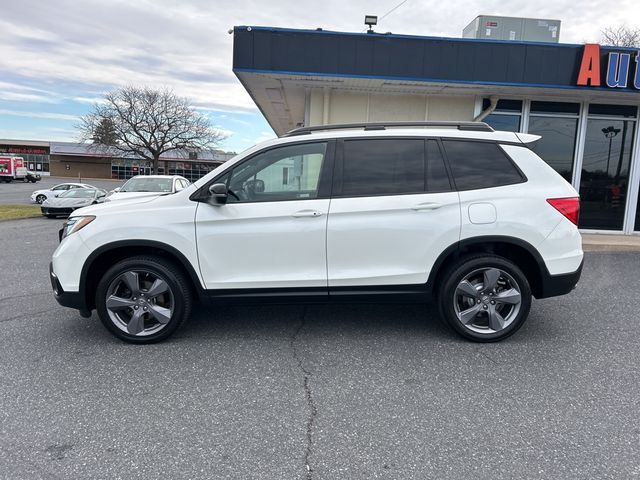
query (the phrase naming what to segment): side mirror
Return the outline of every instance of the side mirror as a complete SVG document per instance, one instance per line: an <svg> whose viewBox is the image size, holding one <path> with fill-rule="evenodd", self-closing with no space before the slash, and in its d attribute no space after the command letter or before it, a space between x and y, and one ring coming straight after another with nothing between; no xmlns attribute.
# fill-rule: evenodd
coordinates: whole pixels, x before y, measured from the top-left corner
<svg viewBox="0 0 640 480"><path fill-rule="evenodd" d="M222 205L226 204L228 199L228 190L226 185L222 183L216 183L209 187L210 198L210 202L215 204Z"/></svg>

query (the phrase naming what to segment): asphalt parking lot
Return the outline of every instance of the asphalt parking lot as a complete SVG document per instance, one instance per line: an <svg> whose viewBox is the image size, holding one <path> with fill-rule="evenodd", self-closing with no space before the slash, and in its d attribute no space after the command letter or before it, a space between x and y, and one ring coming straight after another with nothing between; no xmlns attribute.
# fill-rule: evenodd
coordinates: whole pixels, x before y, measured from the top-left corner
<svg viewBox="0 0 640 480"><path fill-rule="evenodd" d="M35 183L25 183L22 181L14 181L10 183L0 182L0 203L7 204L27 204L31 203L30 198L31 193L37 190L50 188L61 183L66 183L70 182L75 183L80 181L76 178L46 177L42 177L41 180ZM84 183L108 190L124 184L124 180L83 179L80 183Z"/></svg>
<svg viewBox="0 0 640 480"><path fill-rule="evenodd" d="M516 335L501 343L485 345L464 342L439 324L432 309L417 305L381 305L232 307L197 310L191 322L168 342L147 347L124 344L107 333L95 316L84 320L74 311L59 307L51 296L46 267L57 242L58 221L37 218L0 223L0 241L4 248L1 267L0 335L0 478L61 478L415 479L550 479L615 479L640 478L640 354L638 302L640 257L637 253L589 253L580 287L567 297L535 301L529 321Z"/></svg>

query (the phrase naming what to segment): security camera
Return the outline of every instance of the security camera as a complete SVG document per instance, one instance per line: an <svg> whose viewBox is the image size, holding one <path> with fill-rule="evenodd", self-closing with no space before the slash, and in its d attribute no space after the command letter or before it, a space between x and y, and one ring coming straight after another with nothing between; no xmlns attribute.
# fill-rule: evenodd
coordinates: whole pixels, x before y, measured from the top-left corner
<svg viewBox="0 0 640 480"><path fill-rule="evenodd" d="M235 29L231 28L228 30L228 34L233 34L234 30Z"/></svg>

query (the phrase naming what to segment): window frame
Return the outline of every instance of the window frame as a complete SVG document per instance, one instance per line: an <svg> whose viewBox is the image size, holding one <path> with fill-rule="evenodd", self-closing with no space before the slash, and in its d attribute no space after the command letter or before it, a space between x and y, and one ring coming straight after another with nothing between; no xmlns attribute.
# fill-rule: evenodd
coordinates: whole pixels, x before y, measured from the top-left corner
<svg viewBox="0 0 640 480"><path fill-rule="evenodd" d="M489 139L475 139L455 137L440 137L439 141L441 148L441 152L444 158L454 190L460 192L464 191L483 190L494 188L499 188L509 186L517 185L528 182L528 179L524 173L507 153L501 145L514 145L527 148L525 144L512 142L501 142ZM451 164L444 145L444 141L452 141L478 143L488 143L496 145L498 148L521 177L521 181L499 185L474 188L459 188L456 183Z"/></svg>
<svg viewBox="0 0 640 480"><path fill-rule="evenodd" d="M331 198L336 143L335 139L330 138L328 139L310 139L305 141L295 142L290 142L273 145L255 152L221 172L212 179L207 182L189 198L194 201L207 201L209 197L209 187L217 183L225 183L227 187L234 170L258 156L277 149L295 146L299 146L322 143L326 144L325 153L318 182L318 192L317 196L310 198L275 199L271 200L250 201L234 202L229 205L237 205L267 203L318 200ZM224 182L219 181L226 177Z"/></svg>

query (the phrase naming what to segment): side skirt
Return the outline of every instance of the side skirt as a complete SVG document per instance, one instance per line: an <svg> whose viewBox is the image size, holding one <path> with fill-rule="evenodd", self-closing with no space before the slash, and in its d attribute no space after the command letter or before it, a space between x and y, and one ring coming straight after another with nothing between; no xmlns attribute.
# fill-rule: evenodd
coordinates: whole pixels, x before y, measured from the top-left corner
<svg viewBox="0 0 640 480"><path fill-rule="evenodd" d="M302 288L231 289L206 290L204 296L208 302L215 304L313 304L340 303L428 303L431 299L431 289L425 284L418 285L390 285L355 287L340 287L324 288L320 287Z"/></svg>

